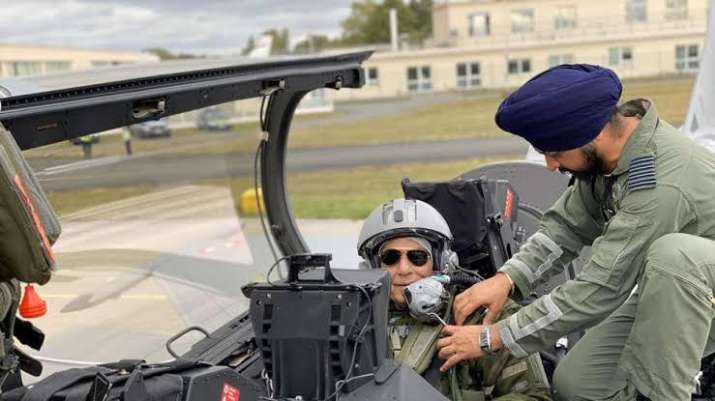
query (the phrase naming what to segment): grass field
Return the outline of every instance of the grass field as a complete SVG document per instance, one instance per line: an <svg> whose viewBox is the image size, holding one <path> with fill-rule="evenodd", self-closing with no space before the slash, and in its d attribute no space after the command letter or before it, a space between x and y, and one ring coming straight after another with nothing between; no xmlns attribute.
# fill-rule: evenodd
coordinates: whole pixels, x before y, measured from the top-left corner
<svg viewBox="0 0 715 401"><path fill-rule="evenodd" d="M339 218L362 219L377 205L387 200L401 196L400 181L407 176L414 181L449 180L478 166L497 159L486 160L482 159L440 163L415 164L415 163L393 165L388 168L380 167L363 167L345 170L288 174L288 193L296 216L300 218ZM50 201L61 216L89 207L111 201L139 195L163 188L160 187L101 188L79 191L56 191L47 193ZM252 177L232 180L207 180L195 183L203 185L230 186L236 205L241 193L245 190L253 187Z"/></svg>
<svg viewBox="0 0 715 401"><path fill-rule="evenodd" d="M311 148L422 141L434 141L450 139L494 137L505 134L496 127L492 117L507 91L482 91L473 93L470 99L417 108L395 115L365 119L357 122L315 124L321 120L331 116L297 116L290 135L289 148ZM232 133L206 133L195 129L175 130L170 139L134 139L132 143L135 153L212 154L221 155L234 152L253 151L259 134L257 122L235 126ZM657 106L661 117L677 125L685 119L694 79L691 75L654 79L625 81L622 99L641 97L651 98ZM25 152L29 158L46 157L77 159L81 157L81 147L65 142ZM92 149L95 157L123 154L124 150L120 136L102 136L102 141ZM312 121L310 127L301 127L301 121Z"/></svg>

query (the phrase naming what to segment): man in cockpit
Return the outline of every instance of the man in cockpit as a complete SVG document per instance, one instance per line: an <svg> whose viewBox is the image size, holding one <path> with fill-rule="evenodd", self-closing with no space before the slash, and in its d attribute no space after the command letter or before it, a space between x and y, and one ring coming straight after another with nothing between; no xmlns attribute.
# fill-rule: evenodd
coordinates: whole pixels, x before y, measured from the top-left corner
<svg viewBox="0 0 715 401"><path fill-rule="evenodd" d="M390 295L389 340L395 359L411 367L445 395L454 400L476 401L481 400L550 400L548 381L539 354L534 354L522 359L511 357L507 352L498 352L486 358L461 363L452 370L443 374L439 371L440 363L436 351L436 345L442 326L438 320L447 318L416 312L414 307L408 307L408 298L414 303L420 302L419 285L423 283L443 288L426 278L444 277L454 271L456 258L451 251L452 237L449 227L440 213L427 203L417 200L396 199L378 207L369 215L362 228L358 244L358 251L370 268L384 268L390 273L392 285ZM444 290L444 305L429 305L433 311L449 311L447 304L451 304L449 292ZM518 309L518 304L510 303L498 318L507 317ZM482 319L478 316L473 316L475 325ZM407 287L409 294L406 299L405 291Z"/></svg>

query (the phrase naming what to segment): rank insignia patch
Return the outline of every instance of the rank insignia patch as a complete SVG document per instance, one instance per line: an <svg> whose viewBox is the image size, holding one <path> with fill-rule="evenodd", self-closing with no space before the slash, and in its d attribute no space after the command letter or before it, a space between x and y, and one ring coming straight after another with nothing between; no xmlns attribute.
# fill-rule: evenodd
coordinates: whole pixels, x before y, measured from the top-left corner
<svg viewBox="0 0 715 401"><path fill-rule="evenodd" d="M648 155L635 158L631 161L630 166L628 180L628 192L652 188L656 187L655 155Z"/></svg>

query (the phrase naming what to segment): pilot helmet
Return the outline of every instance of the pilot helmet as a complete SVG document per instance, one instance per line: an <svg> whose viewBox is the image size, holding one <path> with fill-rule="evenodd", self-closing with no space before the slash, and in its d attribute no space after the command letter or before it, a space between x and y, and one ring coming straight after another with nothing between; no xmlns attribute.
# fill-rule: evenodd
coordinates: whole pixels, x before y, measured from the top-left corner
<svg viewBox="0 0 715 401"><path fill-rule="evenodd" d="M372 211L363 224L359 237L357 246L358 252L372 268L378 268L382 265L378 254L382 244L391 239L401 237L414 237L424 239L430 243L433 260L434 271L445 271L450 261L451 247L453 238L449 226L443 217L434 207L420 200L404 199L395 199L379 206Z"/></svg>

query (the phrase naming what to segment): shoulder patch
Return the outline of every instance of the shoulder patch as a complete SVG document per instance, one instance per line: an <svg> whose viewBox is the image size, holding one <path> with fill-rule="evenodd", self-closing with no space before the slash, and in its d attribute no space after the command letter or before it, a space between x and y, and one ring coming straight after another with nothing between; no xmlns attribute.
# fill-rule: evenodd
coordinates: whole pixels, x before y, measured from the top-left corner
<svg viewBox="0 0 715 401"><path fill-rule="evenodd" d="M635 158L631 161L628 174L628 192L653 188L656 186L655 155L648 155Z"/></svg>

